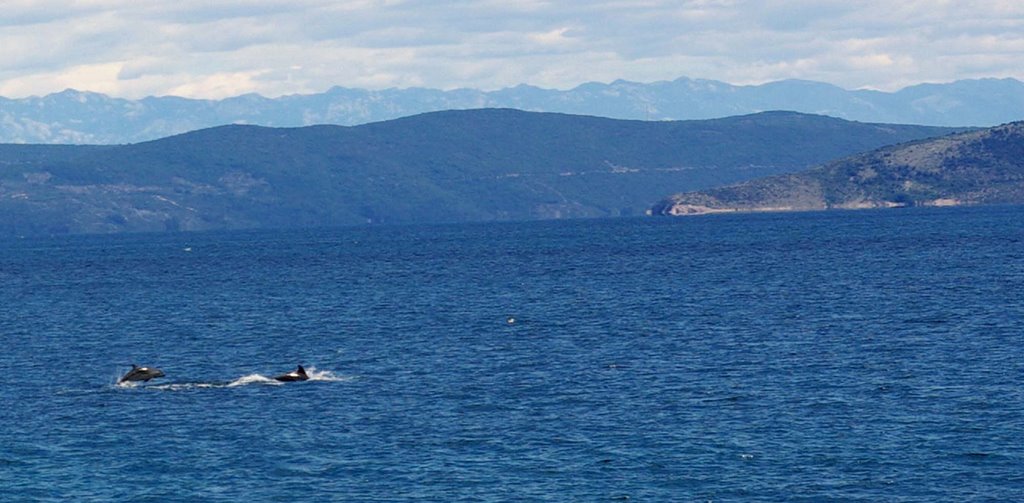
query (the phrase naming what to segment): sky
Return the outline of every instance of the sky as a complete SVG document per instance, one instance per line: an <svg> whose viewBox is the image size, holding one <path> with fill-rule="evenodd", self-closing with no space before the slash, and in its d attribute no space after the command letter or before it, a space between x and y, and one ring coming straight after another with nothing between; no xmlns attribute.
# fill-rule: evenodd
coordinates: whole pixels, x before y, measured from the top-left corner
<svg viewBox="0 0 1024 503"><path fill-rule="evenodd" d="M323 92L334 86L374 89L418 87L496 89L523 84L565 90L587 82L673 80L682 77L718 80L741 85L788 79L817 80L849 89L866 88L893 91L912 84L988 77L1024 79L1024 2L1017 0L946 1L942 0L560 0L451 0L1 0L0 5L0 96L12 98L43 95L69 88L127 98L170 95L214 99L254 92L269 97Z"/></svg>

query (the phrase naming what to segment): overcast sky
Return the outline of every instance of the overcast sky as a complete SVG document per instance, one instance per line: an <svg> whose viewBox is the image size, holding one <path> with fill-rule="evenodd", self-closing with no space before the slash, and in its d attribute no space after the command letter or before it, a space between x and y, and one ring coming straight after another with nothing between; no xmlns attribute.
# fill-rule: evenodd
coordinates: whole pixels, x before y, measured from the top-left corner
<svg viewBox="0 0 1024 503"><path fill-rule="evenodd" d="M1013 77L1024 80L1024 0L852 0L507 0L3 0L0 7L0 96L23 97L74 88L130 98L157 95L218 98L252 92L270 96L322 92L333 86L369 88L408 87L497 89L523 83L565 90L585 82L672 80L682 76L748 84L791 78L825 81L846 88L896 89L920 82L946 82L964 78Z"/></svg>

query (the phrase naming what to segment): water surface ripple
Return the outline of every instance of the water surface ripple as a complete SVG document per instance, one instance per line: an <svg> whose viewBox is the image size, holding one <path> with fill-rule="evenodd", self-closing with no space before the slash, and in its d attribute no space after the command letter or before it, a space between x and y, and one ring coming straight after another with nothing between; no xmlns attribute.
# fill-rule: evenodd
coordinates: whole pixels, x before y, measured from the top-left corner
<svg viewBox="0 0 1024 503"><path fill-rule="evenodd" d="M0 245L0 380L0 500L19 501L414 501L1022 501L1024 491L1024 208L1003 208L849 212L300 231L74 237L14 240ZM131 362L161 367L167 377L134 387L114 385ZM315 368L318 379L281 385L267 378L301 364Z"/></svg>

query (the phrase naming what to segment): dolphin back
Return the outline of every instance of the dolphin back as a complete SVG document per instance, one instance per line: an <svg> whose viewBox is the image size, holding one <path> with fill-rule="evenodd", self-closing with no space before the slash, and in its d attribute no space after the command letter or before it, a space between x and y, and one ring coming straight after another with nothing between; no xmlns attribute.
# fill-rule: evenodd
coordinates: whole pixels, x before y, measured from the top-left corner
<svg viewBox="0 0 1024 503"><path fill-rule="evenodd" d="M140 381L145 382L152 379L166 376L163 371L157 368L142 367L132 364L133 368L119 379L118 383L133 381Z"/></svg>

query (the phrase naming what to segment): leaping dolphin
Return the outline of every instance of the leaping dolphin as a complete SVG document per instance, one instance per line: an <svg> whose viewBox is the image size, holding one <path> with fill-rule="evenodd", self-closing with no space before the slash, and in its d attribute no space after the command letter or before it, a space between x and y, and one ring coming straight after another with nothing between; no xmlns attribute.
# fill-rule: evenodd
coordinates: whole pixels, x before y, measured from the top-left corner
<svg viewBox="0 0 1024 503"><path fill-rule="evenodd" d="M118 384L131 381L140 381L145 382L151 379L162 377L165 375L160 369L147 367L140 367L132 363L132 369L129 371L118 380Z"/></svg>
<svg viewBox="0 0 1024 503"><path fill-rule="evenodd" d="M301 381L305 381L309 379L308 375L302 365L298 365L297 369L291 372L274 377L275 380L283 382Z"/></svg>

